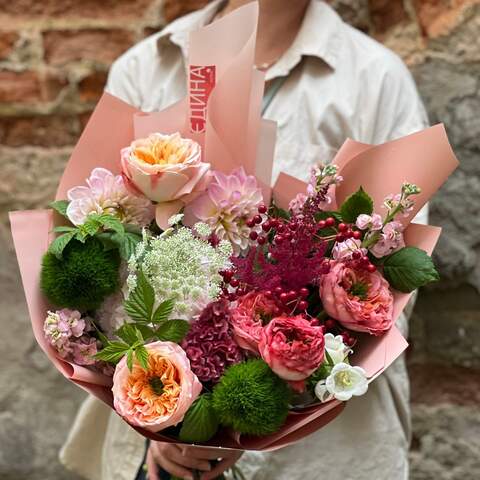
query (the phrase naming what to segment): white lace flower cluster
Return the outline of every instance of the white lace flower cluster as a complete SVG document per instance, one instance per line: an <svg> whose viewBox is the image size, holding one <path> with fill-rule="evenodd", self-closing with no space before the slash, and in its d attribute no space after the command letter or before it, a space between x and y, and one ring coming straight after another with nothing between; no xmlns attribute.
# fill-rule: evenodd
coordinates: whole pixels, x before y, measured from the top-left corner
<svg viewBox="0 0 480 480"><path fill-rule="evenodd" d="M135 255L129 260L129 270L130 274L127 280L128 291L134 290L136 283L136 273L141 269L149 280L154 289L157 303L169 299L175 299L175 305L172 318L184 319L189 321L202 311L204 307L221 293L222 276L218 272L232 267L229 259L232 254L232 248L230 243L225 241L214 247L206 241L194 236L192 230L181 226L177 231L172 230L154 238L145 231L143 240L137 247Z"/></svg>

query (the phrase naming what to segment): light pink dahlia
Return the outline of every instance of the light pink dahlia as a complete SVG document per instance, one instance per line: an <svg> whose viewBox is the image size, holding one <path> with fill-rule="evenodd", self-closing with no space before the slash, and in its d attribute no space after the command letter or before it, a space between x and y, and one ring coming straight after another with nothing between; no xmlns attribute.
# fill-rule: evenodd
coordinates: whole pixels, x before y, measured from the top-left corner
<svg viewBox="0 0 480 480"><path fill-rule="evenodd" d="M231 242L235 254L239 254L247 249L251 242L249 236L251 229L246 225L246 221L258 213L258 207L263 201L262 194L254 176L247 175L243 168L235 169L229 176L216 170L213 174L214 178L205 193L193 200L185 209L185 220L186 224L192 224L199 220L209 225L212 229L213 234L220 240L227 240Z"/></svg>
<svg viewBox="0 0 480 480"><path fill-rule="evenodd" d="M79 186L71 188L66 195L70 202L67 209L67 216L74 225L80 225L84 223L88 215L92 213L106 213L116 217L124 223L130 223L144 226L150 223L154 215L153 205L147 198L133 194L126 187L121 175L115 175L105 168L95 168L86 182L88 186Z"/></svg>

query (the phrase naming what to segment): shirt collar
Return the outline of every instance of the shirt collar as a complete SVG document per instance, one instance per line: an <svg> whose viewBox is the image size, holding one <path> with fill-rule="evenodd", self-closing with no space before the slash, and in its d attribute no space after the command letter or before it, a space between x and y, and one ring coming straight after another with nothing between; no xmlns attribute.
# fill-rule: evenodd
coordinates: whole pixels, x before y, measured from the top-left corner
<svg viewBox="0 0 480 480"><path fill-rule="evenodd" d="M303 56L309 56L318 58L324 61L330 68L335 69L338 65L342 34L343 22L333 9L322 1L316 0L311 0L306 12L303 23L295 40L279 61L270 68L265 75L267 81L276 77L285 76L300 62ZM180 18L165 27L158 35L158 44L159 48L167 44L177 45L181 50L185 58L187 54L189 33L211 22L225 0L214 0L204 8L193 13Z"/></svg>

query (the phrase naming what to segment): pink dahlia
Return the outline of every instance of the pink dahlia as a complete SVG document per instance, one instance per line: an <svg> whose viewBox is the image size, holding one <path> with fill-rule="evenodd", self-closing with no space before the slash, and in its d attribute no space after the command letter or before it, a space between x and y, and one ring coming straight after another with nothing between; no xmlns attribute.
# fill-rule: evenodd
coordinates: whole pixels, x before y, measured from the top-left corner
<svg viewBox="0 0 480 480"><path fill-rule="evenodd" d="M154 215L153 205L147 198L133 194L126 187L121 175L116 176L108 170L103 168L95 168L86 182L88 186L78 186L70 189L66 194L70 202L67 209L67 216L74 225L80 225L85 222L89 214L94 213L101 214L105 213L116 217L124 223L130 223L144 226L150 223Z"/></svg>
<svg viewBox="0 0 480 480"><path fill-rule="evenodd" d="M190 361L192 372L203 382L217 383L227 367L242 361L243 357L242 351L234 340L230 327L231 314L227 300L223 299L211 303L205 308L197 320L193 322L189 331L182 343L182 347L185 351Z"/></svg>
<svg viewBox="0 0 480 480"><path fill-rule="evenodd" d="M208 224L212 229L213 234L217 239L230 241L236 254L245 251L251 243L249 236L251 229L245 223L258 213L258 207L263 201L262 194L254 176L247 175L242 167L227 175L218 171L213 172L213 179L206 192L195 199L185 207L185 222L192 224L199 220Z"/></svg>
<svg viewBox="0 0 480 480"><path fill-rule="evenodd" d="M241 348L252 352L258 355L258 345L260 341L264 324L269 322L272 318L280 313L279 309L275 302L267 297L261 292L251 292L238 299L236 308L232 309L231 318L231 324L233 328L233 334L236 341Z"/></svg>
<svg viewBox="0 0 480 480"><path fill-rule="evenodd" d="M360 332L367 332L374 335L379 335L390 329L393 323L393 296L388 283L378 271L372 273L362 269L357 270L342 262L332 262L330 272L320 277L320 296L326 313L348 329Z"/></svg>

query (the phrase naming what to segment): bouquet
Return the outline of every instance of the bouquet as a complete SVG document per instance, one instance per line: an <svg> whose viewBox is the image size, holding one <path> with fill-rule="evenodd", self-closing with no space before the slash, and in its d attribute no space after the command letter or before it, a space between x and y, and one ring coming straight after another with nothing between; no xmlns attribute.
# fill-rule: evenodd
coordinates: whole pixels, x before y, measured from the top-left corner
<svg viewBox="0 0 480 480"><path fill-rule="evenodd" d="M430 256L439 234L439 228L411 224L411 220L457 165L441 125L377 147L347 141L331 165L315 165L308 185L283 173L270 189L275 126L259 117L264 78L252 68L257 7L251 4L192 34L189 71L189 97L163 112L144 114L107 94L101 99L67 166L51 210L11 213L12 230L35 337L57 368L71 380L115 409L134 428L150 439L244 449L275 449L296 441L337 417L347 400L366 393L369 385L408 345L394 324L413 291L439 278ZM236 34L216 53L209 47L228 31Z"/></svg>

